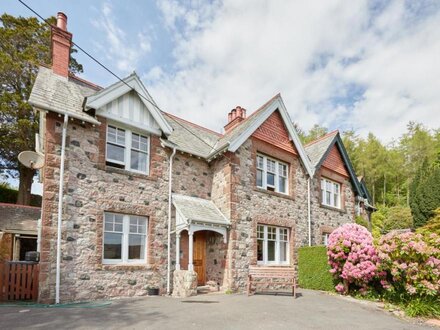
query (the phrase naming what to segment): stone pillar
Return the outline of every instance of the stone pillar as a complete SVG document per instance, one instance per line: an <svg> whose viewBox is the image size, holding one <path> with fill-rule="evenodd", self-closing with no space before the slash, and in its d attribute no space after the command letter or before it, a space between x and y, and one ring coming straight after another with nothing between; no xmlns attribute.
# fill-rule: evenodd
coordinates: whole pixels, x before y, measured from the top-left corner
<svg viewBox="0 0 440 330"><path fill-rule="evenodd" d="M197 295L197 273L193 271L185 270L175 270L173 274L173 297L183 298Z"/></svg>
<svg viewBox="0 0 440 330"><path fill-rule="evenodd" d="M189 231L188 230L189 244L189 253L188 260L189 258L188 266L188 270L190 271L194 271L193 260L193 232Z"/></svg>
<svg viewBox="0 0 440 330"><path fill-rule="evenodd" d="M175 268L176 270L180 270L180 233L177 233L176 236L176 263Z"/></svg>

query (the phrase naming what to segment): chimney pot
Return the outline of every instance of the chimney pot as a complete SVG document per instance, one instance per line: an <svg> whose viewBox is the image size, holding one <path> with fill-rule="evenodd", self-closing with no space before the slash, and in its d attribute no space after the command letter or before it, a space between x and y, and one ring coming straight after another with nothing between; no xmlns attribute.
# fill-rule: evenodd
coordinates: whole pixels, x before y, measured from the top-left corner
<svg viewBox="0 0 440 330"><path fill-rule="evenodd" d="M58 12L57 15L57 27L62 30L65 31L67 31L67 16L62 12Z"/></svg>
<svg viewBox="0 0 440 330"><path fill-rule="evenodd" d="M226 132L227 132L236 126L246 118L246 110L240 106L236 106L235 108L231 110L228 114L228 122L224 127Z"/></svg>
<svg viewBox="0 0 440 330"><path fill-rule="evenodd" d="M236 117L237 115L237 113L236 109L232 109L231 112L231 116L233 121Z"/></svg>

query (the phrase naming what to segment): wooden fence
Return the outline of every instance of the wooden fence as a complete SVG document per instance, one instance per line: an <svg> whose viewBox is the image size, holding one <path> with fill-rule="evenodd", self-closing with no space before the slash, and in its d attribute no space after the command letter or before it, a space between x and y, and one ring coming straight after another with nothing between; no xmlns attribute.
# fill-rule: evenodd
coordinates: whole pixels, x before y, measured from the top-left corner
<svg viewBox="0 0 440 330"><path fill-rule="evenodd" d="M0 301L29 300L37 300L38 296L38 288L39 264L30 262L20 262L9 261L0 263Z"/></svg>

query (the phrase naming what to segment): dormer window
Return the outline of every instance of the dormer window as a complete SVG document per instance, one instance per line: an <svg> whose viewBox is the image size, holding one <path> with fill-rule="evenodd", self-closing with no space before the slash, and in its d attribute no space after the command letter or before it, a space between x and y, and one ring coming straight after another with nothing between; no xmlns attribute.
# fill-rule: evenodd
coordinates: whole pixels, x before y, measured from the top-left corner
<svg viewBox="0 0 440 330"><path fill-rule="evenodd" d="M106 155L106 163L107 165L145 174L149 174L149 137L125 128L123 129L109 124L107 128Z"/></svg>
<svg viewBox="0 0 440 330"><path fill-rule="evenodd" d="M261 155L257 155L257 164L256 183L257 187L271 191L287 194L288 192L288 165L277 160Z"/></svg>

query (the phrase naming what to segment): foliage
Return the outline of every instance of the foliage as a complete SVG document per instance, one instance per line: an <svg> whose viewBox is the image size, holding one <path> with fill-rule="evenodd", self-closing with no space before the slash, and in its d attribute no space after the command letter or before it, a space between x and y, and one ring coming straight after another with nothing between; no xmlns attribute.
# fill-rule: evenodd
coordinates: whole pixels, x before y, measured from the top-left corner
<svg viewBox="0 0 440 330"><path fill-rule="evenodd" d="M0 79L1 83L0 94L0 171L14 177L19 173L20 181L19 203L28 204L30 200L30 188L34 171L21 166L17 160L18 154L24 150L35 150L35 136L38 126L38 119L31 106L27 103L39 65L50 65L51 61L50 52L50 26L40 22L34 17L27 18L21 17L15 17L4 13L0 18ZM82 72L82 66L71 57L70 68L72 72ZM49 21L55 24L55 18L51 17Z"/></svg>
<svg viewBox="0 0 440 330"><path fill-rule="evenodd" d="M418 234L409 232L395 235L391 234L383 236L379 242L377 249L380 260L379 269L385 276L381 282L382 286L392 296L398 296L399 299L408 300L413 297L437 297L440 293L440 236L433 234L425 236Z"/></svg>
<svg viewBox="0 0 440 330"><path fill-rule="evenodd" d="M393 206L395 207L385 208L385 218L383 224L383 233L387 233L392 230L401 229L407 229L413 227L413 218L411 213L411 209L409 207L401 206Z"/></svg>
<svg viewBox="0 0 440 330"><path fill-rule="evenodd" d="M375 239L378 239L383 234L383 230L385 218L384 209L379 207L377 211L372 213L371 217L372 227L372 234Z"/></svg>
<svg viewBox="0 0 440 330"><path fill-rule="evenodd" d="M350 292L361 291L366 291L370 282L378 276L377 268L378 258L373 243L373 237L365 227L355 224L345 224L334 231L330 234L327 254L331 269L330 271L340 283L335 287L337 291L346 294Z"/></svg>
<svg viewBox="0 0 440 330"><path fill-rule="evenodd" d="M411 209L414 219L414 225L416 228L424 225L434 214L435 209L440 208L440 166L435 162L429 167L426 160L416 173L415 179L410 188L410 197L411 195L410 204Z"/></svg>
<svg viewBox="0 0 440 330"><path fill-rule="evenodd" d="M434 215L424 226L417 229L417 232L426 235L433 233L434 233L440 236L440 208L437 208L434 213Z"/></svg>
<svg viewBox="0 0 440 330"><path fill-rule="evenodd" d="M328 129L325 127L315 124L308 132L307 134L299 128L299 136L301 140L304 144L306 144L315 140L323 136L328 133ZM297 132L298 130L298 126L296 126L297 128Z"/></svg>
<svg viewBox="0 0 440 330"><path fill-rule="evenodd" d="M411 317L435 317L440 318L440 299L437 297L431 297L427 298L425 297L421 298L419 297L409 299L409 300L400 304L407 315Z"/></svg>
<svg viewBox="0 0 440 330"><path fill-rule="evenodd" d="M8 185L4 183L0 183L0 203L8 203L15 204L17 200L18 191L14 189L9 187ZM31 197L30 205L33 206L41 206L42 197L40 195L36 195L32 194Z"/></svg>
<svg viewBox="0 0 440 330"><path fill-rule="evenodd" d="M329 271L330 269L328 263L326 246L312 246L310 247L300 247L298 253L298 268L299 286L303 288L310 289L328 291L334 291L334 286L332 277Z"/></svg>
<svg viewBox="0 0 440 330"><path fill-rule="evenodd" d="M369 226L368 225L368 221L361 216L356 216L355 221L355 223L364 227L365 227L367 230Z"/></svg>

